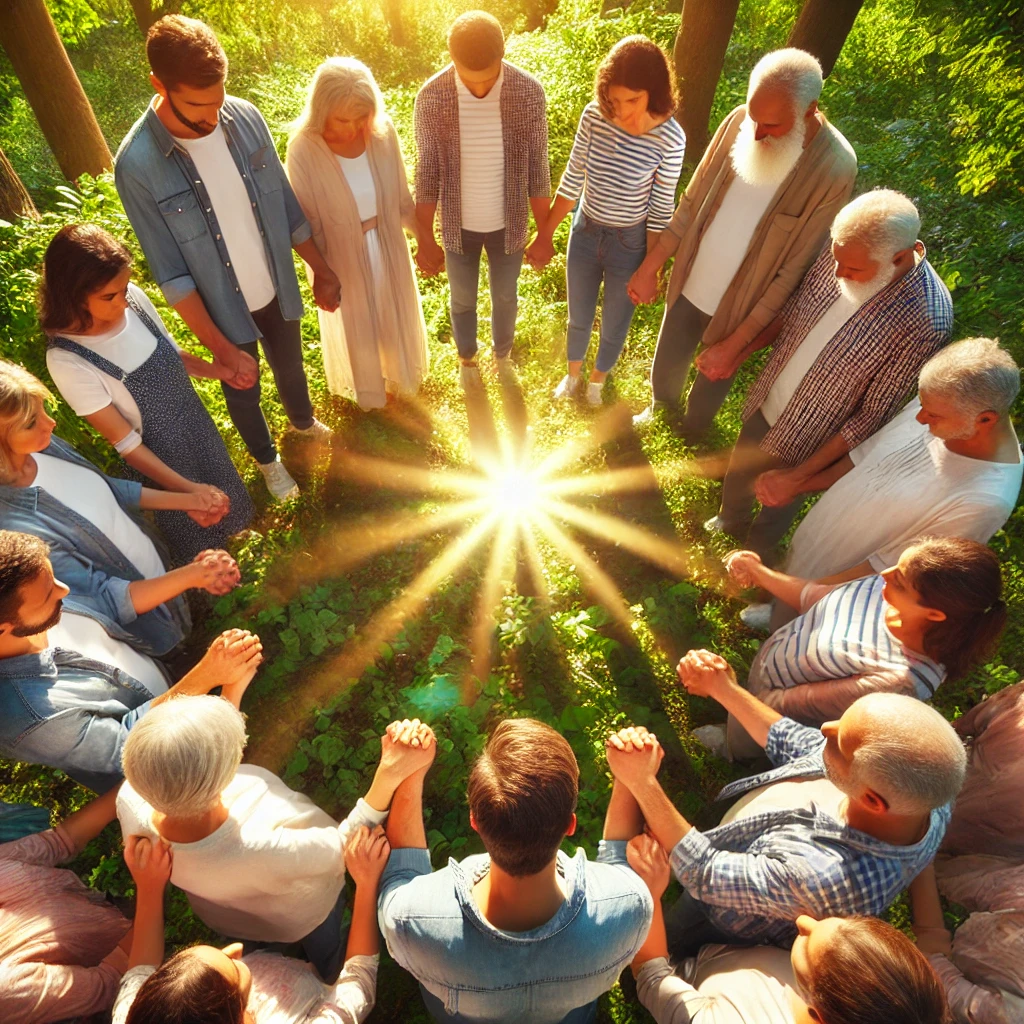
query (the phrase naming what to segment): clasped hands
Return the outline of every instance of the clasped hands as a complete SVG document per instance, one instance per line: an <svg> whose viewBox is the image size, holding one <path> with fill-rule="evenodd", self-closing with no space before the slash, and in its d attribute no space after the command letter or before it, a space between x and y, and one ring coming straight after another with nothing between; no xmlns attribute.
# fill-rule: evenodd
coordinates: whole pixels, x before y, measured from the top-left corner
<svg viewBox="0 0 1024 1024"><path fill-rule="evenodd" d="M196 586L215 596L223 596L240 584L241 578L240 570L235 559L222 549L208 549L199 553L192 562L197 579Z"/></svg>

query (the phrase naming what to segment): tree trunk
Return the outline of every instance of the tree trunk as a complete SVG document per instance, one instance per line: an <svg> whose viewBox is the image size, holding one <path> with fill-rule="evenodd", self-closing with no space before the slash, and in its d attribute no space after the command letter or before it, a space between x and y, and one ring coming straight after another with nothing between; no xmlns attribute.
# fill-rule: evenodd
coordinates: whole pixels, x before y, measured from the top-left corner
<svg viewBox="0 0 1024 1024"><path fill-rule="evenodd" d="M39 214L29 194L1 148L0 150L0 218L11 221L19 217L28 217L32 219L39 219Z"/></svg>
<svg viewBox="0 0 1024 1024"><path fill-rule="evenodd" d="M738 10L739 0L684 0L673 53L681 100L676 116L687 136L686 163L697 163L707 145L709 137L708 124L716 87L723 67L725 54Z"/></svg>
<svg viewBox="0 0 1024 1024"><path fill-rule="evenodd" d="M158 20L166 15L179 12L181 7L181 0L163 0L154 8L151 0L130 0L135 19L143 36L147 34L151 26Z"/></svg>
<svg viewBox="0 0 1024 1024"><path fill-rule="evenodd" d="M863 4L863 0L806 0L792 29L786 45L805 50L817 58L822 66L823 74L827 77L832 71L847 37Z"/></svg>
<svg viewBox="0 0 1024 1024"><path fill-rule="evenodd" d="M111 168L113 160L92 109L69 59L43 0L5 0L0 6L0 44L6 52L41 128L65 176L72 181L84 173L95 175Z"/></svg>

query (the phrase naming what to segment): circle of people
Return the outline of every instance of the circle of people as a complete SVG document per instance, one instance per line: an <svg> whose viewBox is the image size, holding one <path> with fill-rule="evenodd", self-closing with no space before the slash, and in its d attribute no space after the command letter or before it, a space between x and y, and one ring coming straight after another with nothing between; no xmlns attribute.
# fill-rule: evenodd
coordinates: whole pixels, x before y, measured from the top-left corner
<svg viewBox="0 0 1024 1024"><path fill-rule="evenodd" d="M907 196L882 188L853 198L855 151L817 106L823 79L816 59L794 48L767 54L751 71L747 101L723 119L677 206L685 140L666 54L642 35L620 40L601 63L557 192L551 201L544 88L504 58L503 31L490 15L470 11L450 27L450 63L415 98L416 196L409 190L397 135L369 69L354 59L330 58L316 72L282 167L266 124L253 104L225 94L226 55L209 27L180 15L161 18L146 38L155 98L119 147L115 184L158 286L213 360L179 351L133 274L128 248L94 224L64 226L46 250L40 306L48 370L62 398L118 450L126 478L109 478L54 435L47 388L21 366L0 365L0 754L56 768L102 795L47 832L20 813L0 818L0 1004L7 1024L65 1020L112 1008L116 1024L362 1022L375 1002L379 930L437 1021L594 1021L598 999L631 963L638 997L659 1024L920 1024L1024 1021L1023 683L1005 690L950 724L925 701L988 657L1006 622L999 562L985 543L1007 521L1020 489L1023 459L1008 413L1020 387L1018 366L993 339L952 340L952 299L918 241L919 213ZM742 613L752 629L771 629L743 683L720 655L690 650L677 665L686 692L718 701L728 721L696 731L703 744L731 759L766 757L771 767L722 790L730 805L716 828L695 829L658 782L663 745L643 727L625 727L606 741L613 786L597 861L559 851L574 830L579 768L566 739L530 718L500 722L468 776L469 819L487 851L433 871L423 820L423 787L438 741L418 719L389 726L371 788L341 824L267 770L242 762L247 737L240 702L263 657L258 636L230 629L175 683L162 660L190 631L187 590L226 594L240 579L223 543L250 523L254 506L188 376L220 379L231 419L276 499L297 493L260 408L260 348L294 431L326 443L332 431L314 417L303 367L293 249L306 261L318 310L329 387L370 409L418 386L428 367L426 332L405 231L415 236L421 273L446 271L463 387L478 390L477 291L482 251L488 256L495 369L510 375L521 263L542 267L552 258L555 227L575 208L567 253L567 371L553 397L599 403L638 304L656 299L660 268L674 256L641 429L664 416L693 443L708 429L741 364L766 345L773 353L750 388L717 515L704 526L745 542L725 559L729 577L762 595ZM117 816L138 894L133 924L60 867ZM168 880L185 892L196 916L231 944L186 948L165 961L163 907ZM878 918L909 885L917 942ZM808 492L825 492L796 530L782 570L775 551ZM973 912L950 943L938 891ZM599 347L586 388L580 382L603 284ZM350 925L344 925L346 870L356 885ZM662 912L671 875L682 894ZM698 371L680 409L692 362Z"/></svg>

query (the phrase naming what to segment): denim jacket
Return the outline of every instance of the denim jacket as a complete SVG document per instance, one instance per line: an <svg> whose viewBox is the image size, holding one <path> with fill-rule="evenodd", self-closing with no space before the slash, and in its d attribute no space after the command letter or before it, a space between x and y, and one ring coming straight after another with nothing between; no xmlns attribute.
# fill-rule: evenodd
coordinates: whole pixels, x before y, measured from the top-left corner
<svg viewBox="0 0 1024 1024"><path fill-rule="evenodd" d="M150 656L164 655L180 643L191 627L187 603L181 595L140 616L135 612L128 591L129 583L143 579L137 568L125 557L112 538L106 537L91 523L38 486L18 487L0 485L0 529L32 534L48 543L54 575L70 588L70 598L83 613L98 621L111 636ZM142 485L136 482L107 477L64 442L54 437L44 454L78 465L100 475L110 488L120 507L133 519L163 554L162 542L138 512Z"/></svg>
<svg viewBox="0 0 1024 1024"><path fill-rule="evenodd" d="M601 842L597 862L588 862L582 849L572 859L559 851L558 866L568 897L553 919L528 932L505 932L487 923L473 897L472 888L490 864L487 854L471 856L432 873L429 852L424 849L393 849L379 887L379 922L392 957L419 980L426 990L444 1004L446 1014L471 1022L528 1021L532 1024L553 1024L608 991L644 941L652 919L653 905L647 886L626 863L626 842Z"/></svg>
<svg viewBox="0 0 1024 1024"><path fill-rule="evenodd" d="M151 105L123 139L115 160L115 182L121 201L144 251L151 272L172 307L194 291L198 291L208 313L225 336L235 344L247 344L261 337L241 292L209 195L189 155L162 123ZM268 128L257 108L244 100L228 96L218 115L229 149L245 185L265 245L269 266L283 317L288 320L300 320L303 310L291 249L311 237L312 232L287 179Z"/></svg>

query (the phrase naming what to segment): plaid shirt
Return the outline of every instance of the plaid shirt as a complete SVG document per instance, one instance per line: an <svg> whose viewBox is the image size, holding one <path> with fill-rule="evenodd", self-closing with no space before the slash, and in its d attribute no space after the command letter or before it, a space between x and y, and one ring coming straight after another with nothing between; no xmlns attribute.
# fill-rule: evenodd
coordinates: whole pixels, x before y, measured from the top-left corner
<svg viewBox="0 0 1024 1024"><path fill-rule="evenodd" d="M702 833L693 828L671 852L672 871L691 896L702 902L711 922L722 931L745 941L789 946L796 935L795 918L804 913L819 919L831 916L880 915L935 855L950 819L952 804L932 811L929 830L922 840L910 846L894 846L847 826L816 808L771 811L738 820ZM726 785L718 799L730 798L771 783L789 779L825 776L822 752L825 742L820 732L785 717L772 725L765 750L776 769Z"/></svg>
<svg viewBox="0 0 1024 1024"><path fill-rule="evenodd" d="M920 367L952 338L953 308L949 291L925 257L923 245L917 243L921 258L909 273L871 298L828 341L800 382L792 398L760 444L762 449L792 466L804 461L839 432L852 450L890 420L915 385ZM760 408L779 375L819 319L840 296L830 248L827 244L781 312L783 327L774 345L771 358L750 390L742 415L745 421Z"/></svg>
<svg viewBox="0 0 1024 1024"><path fill-rule="evenodd" d="M551 191L545 95L542 86L534 77L507 62L503 62L504 75L500 98L504 159L505 215L505 252L512 255L526 247L530 197L549 197ZM450 252L462 253L461 231L462 227L459 116L456 72L451 65L427 81L417 94L414 106L414 127L418 154L415 178L415 199L418 204L440 203L443 247Z"/></svg>

